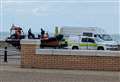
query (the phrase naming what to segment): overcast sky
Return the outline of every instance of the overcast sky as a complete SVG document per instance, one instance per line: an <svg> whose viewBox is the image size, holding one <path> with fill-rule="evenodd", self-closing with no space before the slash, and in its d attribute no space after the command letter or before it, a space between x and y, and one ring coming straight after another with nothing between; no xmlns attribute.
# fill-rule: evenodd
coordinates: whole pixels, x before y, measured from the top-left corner
<svg viewBox="0 0 120 82"><path fill-rule="evenodd" d="M119 22L120 16L119 17L120 12L120 8L119 10L120 4L119 0L19 0L21 1L15 0L2 0L0 12L1 12L0 18L1 18L0 22L1 21L0 25L3 25L0 27L0 31L9 31L11 24L14 24L23 27L25 30L26 32L30 27L33 31L34 32L40 32L40 29L41 27L45 29L45 30L49 32L53 32L54 31L54 27L57 26L61 27L62 26L89 27L97 27L105 29L108 33L120 33L120 20Z"/></svg>

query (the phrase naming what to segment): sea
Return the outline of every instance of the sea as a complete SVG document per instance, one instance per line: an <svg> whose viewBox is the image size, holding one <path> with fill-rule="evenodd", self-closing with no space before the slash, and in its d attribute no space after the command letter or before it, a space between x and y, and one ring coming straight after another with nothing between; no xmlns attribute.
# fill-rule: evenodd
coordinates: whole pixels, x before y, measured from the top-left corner
<svg viewBox="0 0 120 82"><path fill-rule="evenodd" d="M3 40L4 40L11 35L10 34L9 32L0 32L0 41ZM119 42L120 44L120 34L115 34L111 35L114 40ZM48 34L52 36L53 36L53 33ZM38 33L35 33L36 37Z"/></svg>

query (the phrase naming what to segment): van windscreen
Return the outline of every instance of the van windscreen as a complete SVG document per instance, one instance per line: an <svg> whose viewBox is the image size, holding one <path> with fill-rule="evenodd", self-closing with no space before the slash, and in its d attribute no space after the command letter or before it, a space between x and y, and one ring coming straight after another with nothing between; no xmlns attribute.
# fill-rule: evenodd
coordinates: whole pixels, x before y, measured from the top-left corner
<svg viewBox="0 0 120 82"><path fill-rule="evenodd" d="M99 35L100 38L105 41L112 41L113 40L111 36L106 34L101 34L103 35Z"/></svg>

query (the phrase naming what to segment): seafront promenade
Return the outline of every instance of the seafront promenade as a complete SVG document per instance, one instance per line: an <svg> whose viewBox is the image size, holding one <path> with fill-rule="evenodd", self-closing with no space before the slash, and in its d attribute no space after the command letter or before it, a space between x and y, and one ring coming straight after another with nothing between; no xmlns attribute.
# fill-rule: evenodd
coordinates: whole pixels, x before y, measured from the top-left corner
<svg viewBox="0 0 120 82"><path fill-rule="evenodd" d="M120 72L116 72L100 71L93 71L77 70L64 70L48 69L30 69L20 68L19 65L14 65L4 64L0 64L0 82L120 82Z"/></svg>

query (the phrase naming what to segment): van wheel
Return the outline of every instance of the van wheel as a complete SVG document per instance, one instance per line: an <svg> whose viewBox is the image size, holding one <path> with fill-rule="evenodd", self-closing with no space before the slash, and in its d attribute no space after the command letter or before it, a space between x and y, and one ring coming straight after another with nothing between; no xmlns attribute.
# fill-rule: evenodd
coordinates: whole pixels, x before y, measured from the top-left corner
<svg viewBox="0 0 120 82"><path fill-rule="evenodd" d="M97 51L98 50L104 50L104 48L102 47L98 47Z"/></svg>
<svg viewBox="0 0 120 82"><path fill-rule="evenodd" d="M76 46L73 46L72 49L80 49Z"/></svg>

